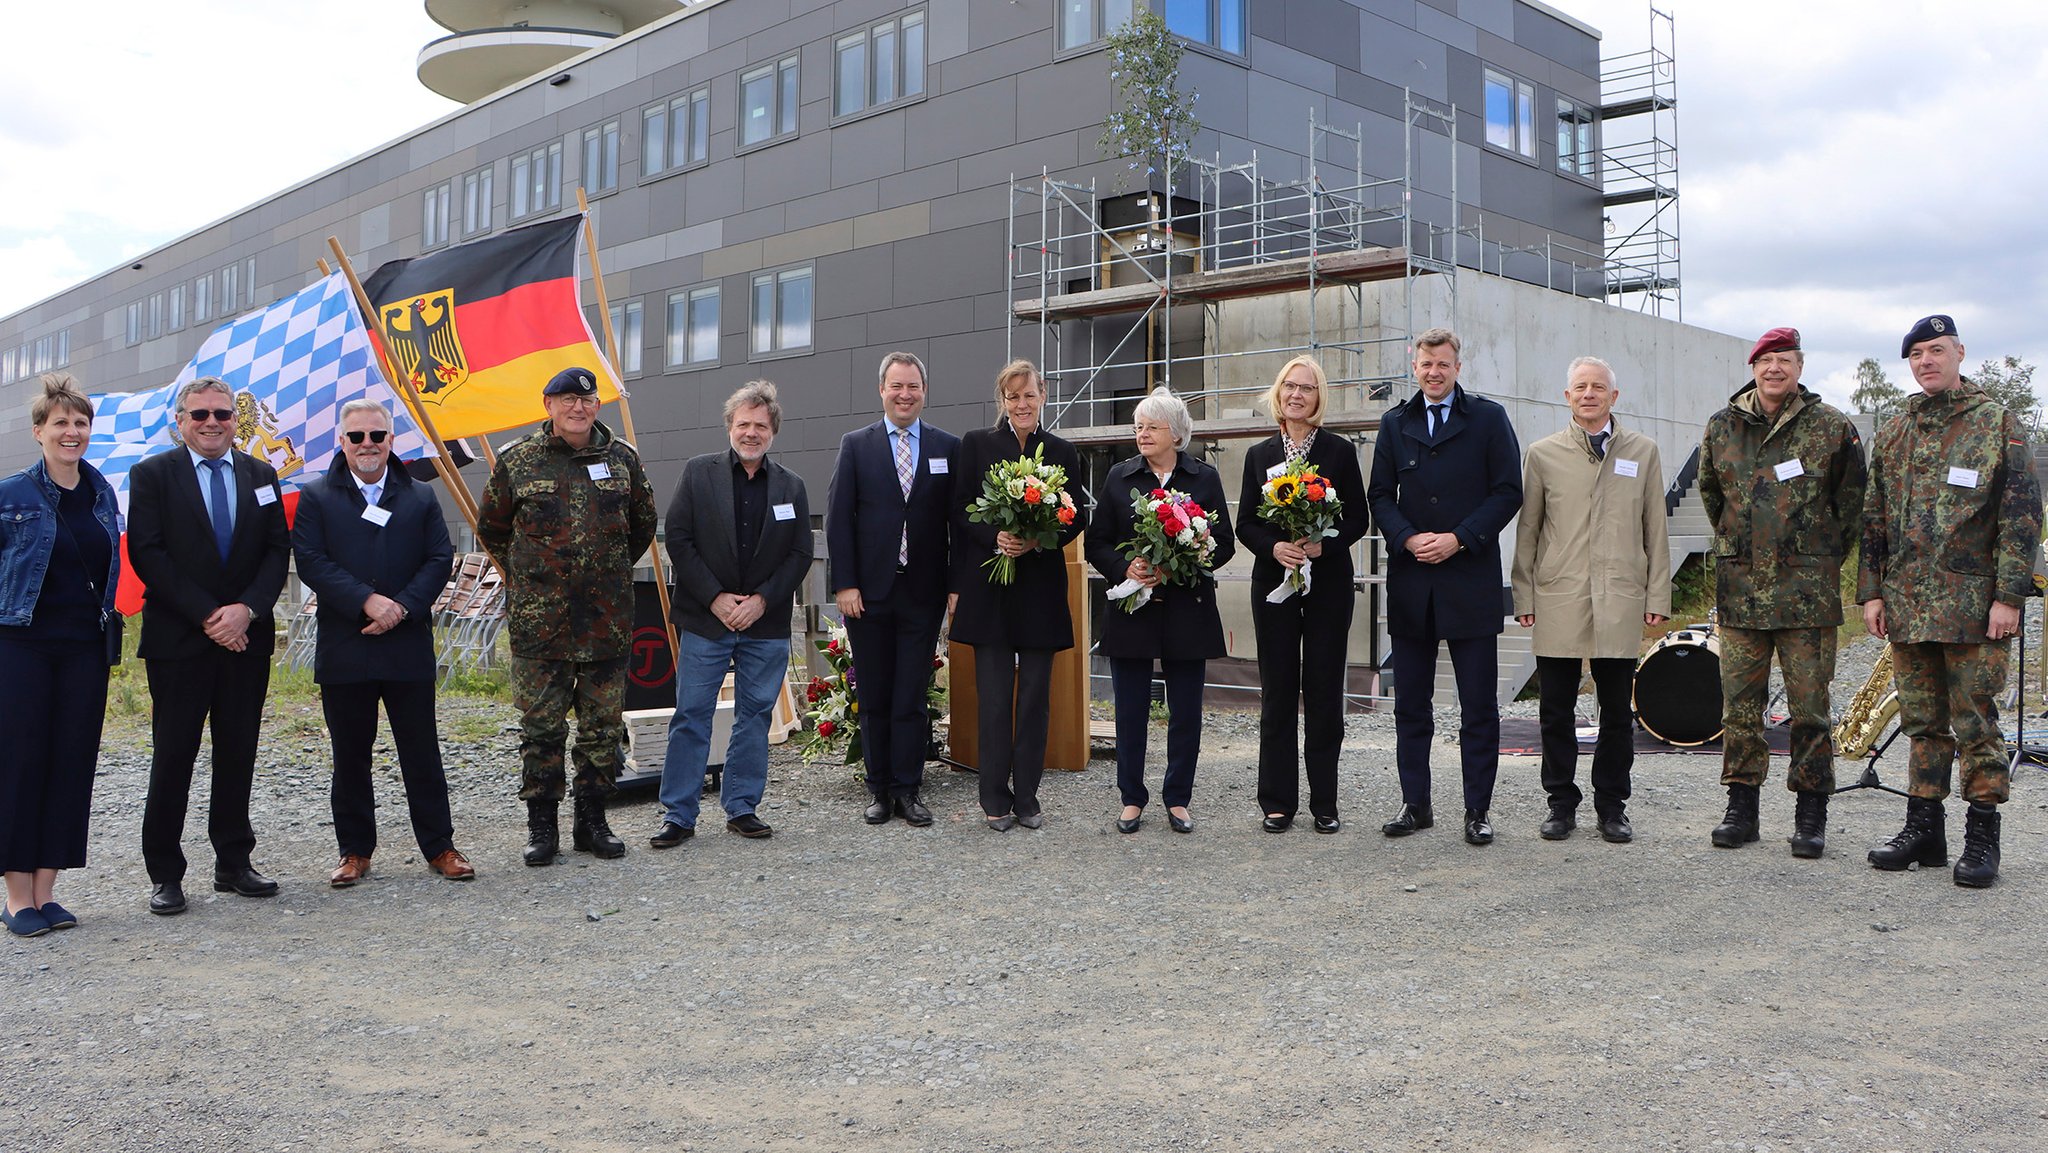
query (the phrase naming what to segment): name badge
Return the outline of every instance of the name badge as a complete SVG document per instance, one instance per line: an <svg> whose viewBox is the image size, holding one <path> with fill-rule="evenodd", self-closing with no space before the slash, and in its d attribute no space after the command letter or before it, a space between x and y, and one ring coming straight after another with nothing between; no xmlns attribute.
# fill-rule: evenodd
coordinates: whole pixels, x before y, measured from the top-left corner
<svg viewBox="0 0 2048 1153"><path fill-rule="evenodd" d="M1801 461L1795 458L1777 464L1774 469L1777 479L1781 481L1786 481L1806 475Z"/></svg>
<svg viewBox="0 0 2048 1153"><path fill-rule="evenodd" d="M949 473L949 460L945 458L935 457L929 460L928 473L935 475L944 475Z"/></svg>
<svg viewBox="0 0 2048 1153"><path fill-rule="evenodd" d="M795 519L793 503L780 503L771 506L775 521L790 521Z"/></svg>
<svg viewBox="0 0 2048 1153"><path fill-rule="evenodd" d="M1633 478L1638 476L1638 462L1634 460L1617 458L1614 469L1614 474L1621 477Z"/></svg>
<svg viewBox="0 0 2048 1153"><path fill-rule="evenodd" d="M1288 462L1282 461L1266 470L1265 477L1269 480L1286 472Z"/></svg>
<svg viewBox="0 0 2048 1153"><path fill-rule="evenodd" d="M361 518L376 526L382 527L391 520L391 511L375 505L366 505Z"/></svg>
<svg viewBox="0 0 2048 1153"><path fill-rule="evenodd" d="M612 478L607 462L596 462L586 466L589 475L592 480L604 480Z"/></svg>
<svg viewBox="0 0 2048 1153"><path fill-rule="evenodd" d="M1967 488L1976 488L1979 483L1979 474L1977 470L1951 466L1946 480L1950 485Z"/></svg>
<svg viewBox="0 0 2048 1153"><path fill-rule="evenodd" d="M267 506L276 502L279 498L278 492L273 485L254 489L254 498L258 506Z"/></svg>

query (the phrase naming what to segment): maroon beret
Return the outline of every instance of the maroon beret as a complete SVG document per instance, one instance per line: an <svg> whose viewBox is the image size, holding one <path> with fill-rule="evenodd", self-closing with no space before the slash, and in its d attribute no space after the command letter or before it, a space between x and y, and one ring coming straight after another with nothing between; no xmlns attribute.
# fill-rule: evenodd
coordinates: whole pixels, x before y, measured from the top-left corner
<svg viewBox="0 0 2048 1153"><path fill-rule="evenodd" d="M1789 327L1778 327L1767 331L1754 345L1749 355L1747 363L1753 364L1757 358L1766 353L1784 351L1796 351L1801 349L1800 335L1797 329Z"/></svg>

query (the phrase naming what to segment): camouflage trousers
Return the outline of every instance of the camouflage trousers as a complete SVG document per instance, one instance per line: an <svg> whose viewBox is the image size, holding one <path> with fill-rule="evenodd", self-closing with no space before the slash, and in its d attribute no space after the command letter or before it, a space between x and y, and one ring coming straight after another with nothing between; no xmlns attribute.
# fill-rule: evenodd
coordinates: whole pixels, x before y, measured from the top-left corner
<svg viewBox="0 0 2048 1153"><path fill-rule="evenodd" d="M1836 667L1836 629L1832 627L1757 630L1719 626L1724 735L1723 784L1762 785L1768 773L1769 749L1763 731L1771 658L1775 651L1783 675L1791 724L1790 755L1785 782L1790 790L1830 792L1834 789L1834 752L1830 723L1830 685Z"/></svg>
<svg viewBox="0 0 2048 1153"><path fill-rule="evenodd" d="M613 791L626 732L622 715L626 683L624 656L598 660L538 659L513 656L511 666L515 702L521 713L520 730L522 781L519 796L524 800L561 800L565 793L564 754L568 736L568 713L573 706L578 720L574 752L577 788L594 786L601 794Z"/></svg>
<svg viewBox="0 0 2048 1153"><path fill-rule="evenodd" d="M1950 795L1950 767L1960 750L1962 795L1966 801L1997 805L2009 798L2009 761L1998 720L1995 698L2005 688L2009 645L1930 642L1892 645L1901 732L1911 740L1908 791L1912 797L1941 800Z"/></svg>

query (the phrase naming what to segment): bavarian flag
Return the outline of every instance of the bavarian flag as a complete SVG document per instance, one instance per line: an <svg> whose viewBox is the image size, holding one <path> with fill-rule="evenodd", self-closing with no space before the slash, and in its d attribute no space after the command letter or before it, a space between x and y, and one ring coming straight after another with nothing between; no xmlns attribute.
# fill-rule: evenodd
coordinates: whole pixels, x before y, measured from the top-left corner
<svg viewBox="0 0 2048 1153"><path fill-rule="evenodd" d="M583 219L580 214L517 229L421 257L389 262L376 270L362 285L375 310L374 325L396 373L412 380L441 438L456 439L505 430L545 419L540 389L561 369L582 366L596 375L601 402L615 401L621 393L615 374L598 349L578 299L577 246Z"/></svg>

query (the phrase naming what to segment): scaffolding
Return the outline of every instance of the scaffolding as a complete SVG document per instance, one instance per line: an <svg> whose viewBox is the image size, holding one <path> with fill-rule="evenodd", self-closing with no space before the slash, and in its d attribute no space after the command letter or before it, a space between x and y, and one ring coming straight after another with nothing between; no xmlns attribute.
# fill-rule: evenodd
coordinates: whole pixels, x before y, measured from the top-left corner
<svg viewBox="0 0 2048 1153"><path fill-rule="evenodd" d="M1671 15L1652 4L1649 9L1650 45L1645 50L1616 57L1603 69L1601 120L1603 205L1605 209L1607 294L1610 304L1632 305L1643 312L1682 321L1680 265L1675 26Z"/></svg>

